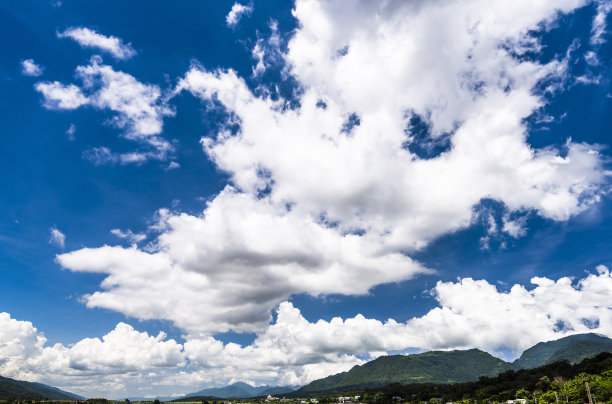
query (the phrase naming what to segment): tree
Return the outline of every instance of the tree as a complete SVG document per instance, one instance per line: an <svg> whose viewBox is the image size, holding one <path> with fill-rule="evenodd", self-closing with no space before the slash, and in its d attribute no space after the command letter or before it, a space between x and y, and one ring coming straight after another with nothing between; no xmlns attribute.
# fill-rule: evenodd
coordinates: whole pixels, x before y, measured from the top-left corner
<svg viewBox="0 0 612 404"><path fill-rule="evenodd" d="M515 398L520 399L530 399L531 397L532 396L530 392L523 388L522 388L518 390L517 389L515 396Z"/></svg>

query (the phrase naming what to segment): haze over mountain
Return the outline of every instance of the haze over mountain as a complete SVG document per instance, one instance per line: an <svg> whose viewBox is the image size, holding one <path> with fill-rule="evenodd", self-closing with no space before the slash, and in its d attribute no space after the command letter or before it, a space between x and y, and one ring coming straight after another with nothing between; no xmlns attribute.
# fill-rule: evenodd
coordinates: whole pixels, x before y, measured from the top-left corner
<svg viewBox="0 0 612 404"><path fill-rule="evenodd" d="M246 398L259 396L276 395L286 394L293 392L297 388L289 386L271 386L265 385L255 387L243 382L237 382L227 386L215 388L208 388L186 395L185 398L204 397L231 398Z"/></svg>
<svg viewBox="0 0 612 404"><path fill-rule="evenodd" d="M372 387L380 387L396 382L404 384L413 383L455 383L477 380L481 376L493 377L508 370L517 370L523 368L536 368L557 361L566 360L571 363L577 363L585 358L594 356L598 353L612 351L612 339L599 335L590 333L570 336L553 341L539 343L523 352L519 359L511 363L506 362L478 349L446 351L435 351L418 354L383 356L362 365L355 366L351 370L316 380L296 391L296 395L309 395L335 393L355 388Z"/></svg>

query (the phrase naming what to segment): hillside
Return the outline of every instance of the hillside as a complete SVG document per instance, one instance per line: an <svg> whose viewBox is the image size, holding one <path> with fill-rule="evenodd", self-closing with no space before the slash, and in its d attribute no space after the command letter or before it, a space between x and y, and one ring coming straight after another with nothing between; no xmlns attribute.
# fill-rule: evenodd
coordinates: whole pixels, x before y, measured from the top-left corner
<svg viewBox="0 0 612 404"><path fill-rule="evenodd" d="M612 351L612 340L604 336L592 333L568 336L557 340L539 343L523 352L519 359L514 362L515 369L526 368L533 368L545 365L560 360L566 360L572 363L577 363L586 358L594 356L601 352L607 352Z"/></svg>
<svg viewBox="0 0 612 404"><path fill-rule="evenodd" d="M494 376L509 369L511 365L489 354L477 349L462 351L436 351L406 356L402 355L384 356L360 366L355 366L349 371L314 381L298 390L296 394L308 394L316 392L326 392L339 391L368 386L373 387L381 387L387 384L395 382L404 384L429 382L434 383L450 383L474 380L483 375L488 376Z"/></svg>
<svg viewBox="0 0 612 404"><path fill-rule="evenodd" d="M0 376L0 398L22 398L45 399L45 398L55 400L82 400L84 398L75 394L63 391L57 388L39 383L26 382L3 377Z"/></svg>
<svg viewBox="0 0 612 404"><path fill-rule="evenodd" d="M465 382L477 380L482 376L492 377L509 370L536 368L558 361L566 360L570 363L577 363L586 358L592 357L602 352L612 352L612 339L592 333L569 336L558 340L539 343L528 349L513 363L506 362L477 349L462 351L437 351L411 355L397 355L381 357L360 366L355 366L351 370L314 381L295 392L295 396L303 395L307 396L336 393L348 390L369 387L381 387L391 383L411 384L416 383L432 383L436 384Z"/></svg>
<svg viewBox="0 0 612 404"><path fill-rule="evenodd" d="M510 370L492 378L484 377L472 382L452 384L434 384L428 383L401 385L396 383L377 389L370 388L350 391L350 395L362 395L364 404L392 402L391 397L398 396L406 399L428 401L434 397L439 397L444 402L454 402L458 404L470 404L476 400L483 403L497 403L518 397L531 399L535 395L539 404L556 404L555 390L568 404L582 404L588 401L583 382L588 381L598 402L609 402L612 398L612 353L604 352L573 365L565 361L552 363L541 367L516 371ZM603 379L599 377L594 375L601 375Z"/></svg>

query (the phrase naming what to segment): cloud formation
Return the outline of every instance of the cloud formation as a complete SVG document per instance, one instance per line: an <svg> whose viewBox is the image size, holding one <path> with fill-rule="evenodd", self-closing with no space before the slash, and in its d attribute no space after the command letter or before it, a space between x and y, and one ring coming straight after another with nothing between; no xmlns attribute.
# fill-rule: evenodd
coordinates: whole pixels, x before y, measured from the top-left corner
<svg viewBox="0 0 612 404"><path fill-rule="evenodd" d="M471 226L481 199L492 199L504 204L508 219L529 211L553 221L565 221L600 200L607 178L597 146L568 141L561 147L532 148L527 142L525 119L543 106L542 92L560 91L567 76L567 58L543 63L515 56L538 48L537 41L528 32L583 4L578 1L508 1L501 5L479 0L458 4L353 1L348 10L345 4L313 0L297 0L294 13L300 24L282 55L288 72L302 85L298 106L292 109L284 99L254 93L233 69L209 71L196 63L177 84L175 94L187 91L208 105L215 104L227 112L228 119L219 132L202 137L201 144L210 161L230 176L231 184L209 202L200 216L162 211L158 238L145 249L116 247L86 248L58 256L58 263L71 270L108 274L99 291L85 297L88 306L109 308L137 318L169 320L189 333L262 330L270 319L270 310L293 293L362 295L378 284L401 281L431 271L409 257L440 236ZM120 112L120 121L133 128L143 120L150 134L161 130L161 113L154 108L157 92L133 116L108 101L101 104ZM82 74L114 77L119 73L96 63L76 69ZM502 230L512 238L525 234L520 222L507 219ZM142 304L153 290L165 296L154 304ZM427 145L443 139L448 144L435 154Z"/></svg>
<svg viewBox="0 0 612 404"><path fill-rule="evenodd" d="M65 85L57 81L52 82L40 82L35 84L35 89L43 95L44 99L43 105L48 109L69 110L75 109L87 104L89 102L88 98L84 95L80 88L73 84Z"/></svg>
<svg viewBox="0 0 612 404"><path fill-rule="evenodd" d="M129 59L138 53L133 49L130 43L125 44L121 39L114 36L107 36L100 34L93 30L83 27L71 27L62 32L57 32L57 38L69 38L77 42L81 47L92 48L111 54L115 59L124 60Z"/></svg>
<svg viewBox="0 0 612 404"><path fill-rule="evenodd" d="M43 71L43 68L39 65L34 62L33 59L32 59L21 60L22 74L28 76L36 77L42 75Z"/></svg>
<svg viewBox="0 0 612 404"><path fill-rule="evenodd" d="M476 347L511 361L524 350L541 341L551 340L578 333L593 332L612 336L612 279L609 269L599 265L596 272L587 274L582 279L533 277L530 287L517 284L504 291L485 280L466 278L453 282L438 282L431 292L438 306L425 314L402 323L392 320L382 321L359 316L309 322L292 303L285 301L278 306L276 321L264 328L250 345L243 346L233 343L224 343L210 336L188 336L182 345L164 335L151 336L121 322L102 338L86 338L69 347L59 344L47 347L45 337L28 322L13 319L6 313L0 313L0 356L5 359L0 364L1 374L28 380L46 380L70 374L81 392L87 387L86 377L111 386L115 396L125 389L124 382L135 372L139 372L139 384L154 383L159 386L178 386L189 391L195 386L221 385L235 380L236 374L257 384L301 384L342 371L389 352L405 351L417 348L429 350L466 349Z"/></svg>
<svg viewBox="0 0 612 404"><path fill-rule="evenodd" d="M61 231L54 227L53 227L49 229L50 231L50 236L49 243L53 244L63 249L65 248L65 239L66 239L65 235Z"/></svg>
<svg viewBox="0 0 612 404"><path fill-rule="evenodd" d="M228 27L235 27L241 18L245 15L250 15L253 10L253 6L249 4L250 5L244 5L236 2L232 7L226 17L226 23Z"/></svg>
<svg viewBox="0 0 612 404"><path fill-rule="evenodd" d="M174 149L171 143L161 137L164 116L174 115L172 110L167 105L158 86L141 83L129 74L114 70L111 66L103 64L101 57L93 56L88 65L76 67L76 75L82 82L81 88L73 84L66 85L56 81L36 83L35 89L43 95L45 107L51 109L75 109L85 105L102 110L107 109L117 114L109 123L123 130L125 138L148 146L149 150L117 154L105 147L95 148L85 153L87 157L98 163L119 162L123 164L144 162L150 159L165 160Z"/></svg>
<svg viewBox="0 0 612 404"><path fill-rule="evenodd" d="M68 347L59 343L49 346L43 333L38 331L30 322L13 319L8 313L0 313L0 374L21 380L38 381L43 380L55 382L55 384L74 383L79 392L89 394L87 380L101 382L96 391L103 390L105 384L118 380L116 375L121 375L123 379L131 373L146 370L150 372L162 368L174 368L185 365L182 345L171 339L166 341L166 336L162 331L156 336L151 336L144 332L140 332L125 323L118 323L115 328L100 339L96 338L86 338ZM126 387L119 382L116 387Z"/></svg>
<svg viewBox="0 0 612 404"><path fill-rule="evenodd" d="M339 234L335 229L307 220L293 211L254 199L229 187L210 203L202 216L176 215L162 210L157 228L163 231L147 252L134 247L105 246L93 249L87 248L60 255L56 258L63 267L76 271L108 273L109 277L101 284L105 290L83 297L89 307L102 307L123 312L137 318L172 320L178 327L192 333L207 333L230 330L257 331L269 322L271 309L294 293L327 294L332 293L365 294L374 284L399 281L429 271L408 257L393 251L385 252L377 241L365 236ZM160 295L152 302L142 293Z"/></svg>

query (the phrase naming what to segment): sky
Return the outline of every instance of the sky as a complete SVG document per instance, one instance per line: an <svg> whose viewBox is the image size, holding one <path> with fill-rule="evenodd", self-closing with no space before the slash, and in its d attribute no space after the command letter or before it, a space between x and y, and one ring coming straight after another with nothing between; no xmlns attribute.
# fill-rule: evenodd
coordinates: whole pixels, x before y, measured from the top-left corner
<svg viewBox="0 0 612 404"><path fill-rule="evenodd" d="M571 0L349 1L314 0L233 2L193 0L170 2L0 0L0 32L5 39L0 54L0 211L0 376L50 384L84 396L110 398L176 396L237 381L260 385L301 385L387 354L478 348L510 362L536 342L592 331L612 337L612 221L610 128L612 124L611 56L612 2Z"/></svg>

